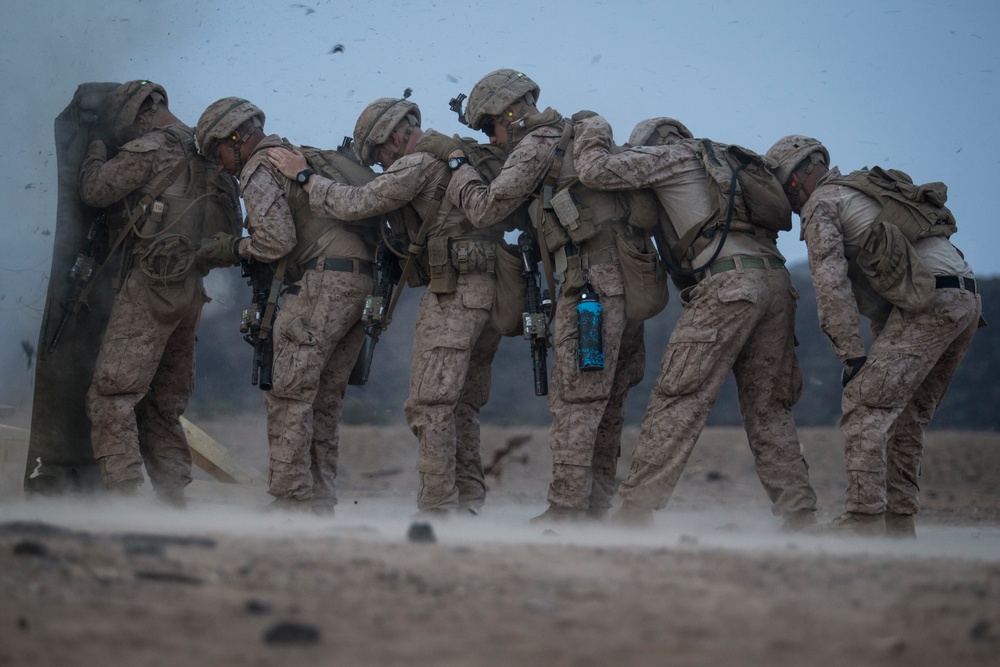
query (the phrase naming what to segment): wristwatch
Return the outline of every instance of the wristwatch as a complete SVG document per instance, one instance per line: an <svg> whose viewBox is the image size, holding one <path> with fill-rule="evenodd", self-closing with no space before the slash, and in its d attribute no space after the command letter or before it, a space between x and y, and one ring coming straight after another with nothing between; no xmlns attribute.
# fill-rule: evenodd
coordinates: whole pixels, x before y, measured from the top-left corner
<svg viewBox="0 0 1000 667"><path fill-rule="evenodd" d="M461 167L464 164L468 164L469 161L467 157L463 156L455 157L447 159L447 164L450 170L454 171Z"/></svg>
<svg viewBox="0 0 1000 667"><path fill-rule="evenodd" d="M296 183L303 187L306 184L311 176L315 174L315 171L311 168L306 168L298 173L295 178Z"/></svg>

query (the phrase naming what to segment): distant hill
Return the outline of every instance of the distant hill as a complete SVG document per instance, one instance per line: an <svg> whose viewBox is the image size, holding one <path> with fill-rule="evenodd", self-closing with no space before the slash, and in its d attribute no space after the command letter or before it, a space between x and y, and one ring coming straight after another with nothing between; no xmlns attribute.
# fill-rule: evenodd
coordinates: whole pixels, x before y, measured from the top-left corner
<svg viewBox="0 0 1000 667"><path fill-rule="evenodd" d="M239 313L250 293L236 270L222 276L213 275L216 290L226 293L207 309L199 332L197 383L190 410L191 414L212 414L264 409L260 390L250 385L251 347L238 339ZM392 324L378 342L369 385L349 388L345 406L345 421L352 423L395 423L403 420L402 406L407 394L414 319L421 290L405 290ZM799 426L835 426L840 416L840 365L818 325L814 292L805 262L791 266L792 281L800 296L796 319L797 351L804 378L803 394L794 411ZM1000 363L1000 319L994 327L981 328L932 424L933 428L1000 431ZM544 398L534 396L530 354L527 342L519 338L504 338L494 365L492 400L483 411L482 421L500 424L547 424L550 419ZM640 422L669 336L680 314L680 301L674 289L667 310L646 323L646 373L642 382L630 391L626 407L627 424ZM709 418L709 425L740 425L735 383L730 375ZM985 316L1000 312L1000 277L980 280Z"/></svg>

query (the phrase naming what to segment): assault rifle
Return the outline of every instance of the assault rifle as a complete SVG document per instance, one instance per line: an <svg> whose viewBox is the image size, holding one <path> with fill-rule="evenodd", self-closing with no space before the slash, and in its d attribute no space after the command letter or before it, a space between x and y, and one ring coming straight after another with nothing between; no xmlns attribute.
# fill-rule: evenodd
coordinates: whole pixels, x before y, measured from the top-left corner
<svg viewBox="0 0 1000 667"><path fill-rule="evenodd" d="M535 391L536 396L545 396L548 391L547 368L547 349L549 345L548 326L548 319L551 315L552 302L548 290L540 290L540 278L538 268L539 252L533 233L525 231L518 236L518 245L522 260L522 275L526 278L525 297L525 311L523 315L523 337L531 342L531 349Z"/></svg>
<svg viewBox="0 0 1000 667"><path fill-rule="evenodd" d="M390 307L396 286L400 279L401 271L397 258L384 244L380 244L376 252L375 273L375 284L373 293L367 297L361 318L365 328L366 338L349 380L350 385L365 385L369 377L375 346L381 334L389 325L392 315Z"/></svg>
<svg viewBox="0 0 1000 667"><path fill-rule="evenodd" d="M67 278L70 282L70 288L64 303L64 313L48 347L48 352L53 352L59 341L67 322L82 309L89 311L87 297L91 289L89 285L93 281L101 263L98 255L107 253L108 235L107 224L108 210L104 209L91 224L87 237L89 252L79 253L67 274Z"/></svg>
<svg viewBox="0 0 1000 667"><path fill-rule="evenodd" d="M241 263L241 276L249 279L247 284L252 288L251 305L242 311L240 330L244 340L254 348L251 384L266 392L272 388L273 347L273 338L271 334L278 309L276 302L272 309L266 327L264 324L275 276L275 266L270 263L250 261L243 259Z"/></svg>

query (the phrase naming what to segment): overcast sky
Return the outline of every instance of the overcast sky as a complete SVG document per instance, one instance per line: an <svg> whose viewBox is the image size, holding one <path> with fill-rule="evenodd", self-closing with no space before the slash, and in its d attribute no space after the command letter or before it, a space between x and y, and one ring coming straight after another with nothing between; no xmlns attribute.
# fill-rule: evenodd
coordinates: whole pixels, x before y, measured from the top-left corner
<svg viewBox="0 0 1000 667"><path fill-rule="evenodd" d="M843 172L876 164L908 171L916 181L946 181L960 232L952 238L980 276L1000 274L995 206L1000 140L997 115L1000 68L1000 3L990 0L955 2L844 0L838 2L740 1L551 0L366 2L311 0L299 3L262 1L40 0L5 4L0 35L0 116L4 162L0 187L7 211L0 260L0 369L24 369L20 339L36 340L49 272L56 197L53 122L81 82L146 78L165 85L173 112L192 126L209 103L227 95L245 96L267 112L266 129L300 143L334 148L353 128L358 114L370 100L412 89L426 128L469 134L448 109L449 98L468 91L482 75L502 66L523 70L541 86L540 107L551 106L567 115L586 107L607 116L620 143L641 119L665 115L679 118L698 136L742 145L762 153L785 133L807 134L822 140ZM778 244L791 263L806 258L796 225Z"/></svg>

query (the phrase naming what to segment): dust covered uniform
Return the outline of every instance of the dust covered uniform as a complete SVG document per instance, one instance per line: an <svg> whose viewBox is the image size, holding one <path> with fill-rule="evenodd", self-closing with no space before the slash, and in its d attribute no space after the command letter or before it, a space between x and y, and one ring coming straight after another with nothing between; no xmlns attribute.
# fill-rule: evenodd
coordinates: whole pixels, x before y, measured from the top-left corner
<svg viewBox="0 0 1000 667"><path fill-rule="evenodd" d="M967 288L974 284L974 274L957 249L945 237L932 237L913 242L914 249L933 275L966 278L965 286L938 288L930 305L922 312L905 312L881 300L865 282L850 280L847 269L882 206L858 190L829 182L842 177L836 167L822 177L801 210L802 235L807 245L810 268L816 292L820 323L841 362L866 355L859 329L859 312L871 318L874 341L865 364L844 390L840 427L845 437L845 455L848 478L846 511L867 514L890 513L910 515L919 512L918 485L925 429L928 425L973 337L981 311L981 296Z"/></svg>
<svg viewBox="0 0 1000 667"><path fill-rule="evenodd" d="M611 252L618 228L623 225L627 212L618 210L619 215L595 220L601 232L576 248L587 277L601 300L604 369L580 372L577 361L577 330L576 309L581 295L580 286L562 284L553 319L554 348L548 406L553 418L549 438L553 459L553 472L548 494L550 504L559 508L586 510L598 515L611 506L624 417L624 401L629 388L641 381L644 365L643 324L628 324L625 314L624 284L616 253ZM511 151L500 174L487 186L470 166L455 171L447 196L479 227L500 221L540 188L555 159L562 132L561 116L550 108L538 114L549 123L528 132ZM582 195L605 206L603 210L616 210L617 195L589 191ZM556 186L565 186L573 180L573 155L567 152Z"/></svg>
<svg viewBox="0 0 1000 667"><path fill-rule="evenodd" d="M420 480L417 502L419 509L450 509L460 506L482 506L486 489L480 453L479 411L489 398L492 381L492 365L501 337L489 320L496 292L495 276L486 254L496 251L503 238L500 226L473 231L462 213L443 201L434 220L429 221L427 236L428 245L446 238L457 276L455 290L442 294L426 288L420 302L416 319L409 393L405 406L406 421L419 442L417 464ZM417 152L401 157L372 182L360 187L344 186L320 177L313 178L309 201L315 211L345 219L385 214L411 204L423 220L431 204L439 182L447 175L447 165L429 154ZM459 265L459 255L468 259Z"/></svg>
<svg viewBox="0 0 1000 667"><path fill-rule="evenodd" d="M269 492L276 497L312 501L314 506L334 505L340 422L347 383L365 336L360 319L366 298L372 289L372 248L361 236L348 230L337 220L314 220L308 208L294 215L289 200L307 202L307 195L296 185L292 185L266 158L266 148L285 145L277 135L269 135L261 141L239 175L250 237L240 242L240 255L247 260L271 263L287 257L286 284L272 333L274 343L273 388L264 394L268 417L269 464Z"/></svg>
<svg viewBox="0 0 1000 667"><path fill-rule="evenodd" d="M195 335L205 298L200 276L188 302L179 305L176 315L165 322L152 313L149 292L150 277L133 266L115 297L112 312L96 362L93 381L87 395L87 412L92 424L91 442L105 486L142 481L143 462L156 492L174 498L181 497L183 488L190 483L191 455L180 421L194 387ZM122 146L110 161L103 141L92 142L80 170L80 193L84 203L101 209L123 201L132 206L161 178L186 157L178 137L192 138L192 129L182 125L175 125L154 130ZM130 267L149 246L152 239L136 239L135 232L125 246ZM137 230L151 236L156 231L140 218Z"/></svg>
<svg viewBox="0 0 1000 667"><path fill-rule="evenodd" d="M718 256L699 282L681 292L683 310L662 359L633 456L631 472L619 491L624 500L639 507L658 509L666 506L702 430L724 381L731 369L736 378L740 408L758 475L777 515L815 509L815 500L792 416L792 408L801 392L801 373L794 350L794 319L797 296L775 243L765 237L731 230ZM698 155L683 143L613 151L611 127L597 115L577 125L575 143L577 167L581 181L591 187L606 189L652 188L680 237L713 214L709 177ZM692 266L700 266L711 258L719 243L714 241L692 260Z"/></svg>

